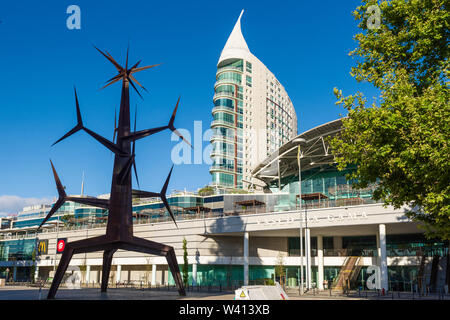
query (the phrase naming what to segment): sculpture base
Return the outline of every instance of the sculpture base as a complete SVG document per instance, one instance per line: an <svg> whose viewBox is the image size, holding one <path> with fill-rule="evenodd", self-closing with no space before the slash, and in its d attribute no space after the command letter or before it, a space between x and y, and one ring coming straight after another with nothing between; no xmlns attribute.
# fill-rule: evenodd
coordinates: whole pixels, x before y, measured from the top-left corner
<svg viewBox="0 0 450 320"><path fill-rule="evenodd" d="M103 259L101 291L106 293L113 255L119 249L144 253L166 257L170 270L174 278L179 294L185 296L186 294L173 247L168 246L155 242L135 237L125 240L115 240L107 239L105 235L88 239L67 243L56 272L48 294L47 299L52 299L54 298L65 273L72 257L75 254L99 251L104 250Z"/></svg>

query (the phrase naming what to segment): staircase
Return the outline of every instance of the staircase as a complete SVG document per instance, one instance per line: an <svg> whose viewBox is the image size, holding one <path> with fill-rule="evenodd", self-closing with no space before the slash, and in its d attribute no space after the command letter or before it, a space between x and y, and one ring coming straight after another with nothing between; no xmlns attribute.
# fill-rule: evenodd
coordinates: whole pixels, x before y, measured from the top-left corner
<svg viewBox="0 0 450 320"><path fill-rule="evenodd" d="M419 292L421 293L423 292L423 288L425 272L425 267L426 253L422 253L422 254L419 267L417 282Z"/></svg>
<svg viewBox="0 0 450 320"><path fill-rule="evenodd" d="M355 265L353 272L351 273L349 281L350 287L354 287L358 279L358 277L360 273L363 266L363 261L362 257L358 257L358 259Z"/></svg>
<svg viewBox="0 0 450 320"><path fill-rule="evenodd" d="M443 290L446 284L447 274L449 266L448 267L448 262L449 254L442 256L439 261L437 279L436 289L439 291L439 290Z"/></svg>
<svg viewBox="0 0 450 320"><path fill-rule="evenodd" d="M433 258L432 262L430 280L429 285L431 292L436 292L437 288L437 284L439 267L440 256L438 255L434 255Z"/></svg>
<svg viewBox="0 0 450 320"><path fill-rule="evenodd" d="M447 255L446 262L446 268L443 270L446 270L445 275L445 283L450 289L450 250Z"/></svg>
<svg viewBox="0 0 450 320"><path fill-rule="evenodd" d="M344 291L344 289L349 287L351 283L355 280L358 275L358 270L362 269L361 268L360 263L361 258L357 256L348 256L344 262L338 277L333 286L333 291Z"/></svg>

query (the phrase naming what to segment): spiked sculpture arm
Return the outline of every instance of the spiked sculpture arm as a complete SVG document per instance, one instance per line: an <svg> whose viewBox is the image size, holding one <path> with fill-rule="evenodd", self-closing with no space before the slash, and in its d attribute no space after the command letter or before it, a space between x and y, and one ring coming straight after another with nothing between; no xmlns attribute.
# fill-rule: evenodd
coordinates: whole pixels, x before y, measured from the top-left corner
<svg viewBox="0 0 450 320"><path fill-rule="evenodd" d="M63 186L62 185L58 175L51 160L50 160L55 182L56 184L59 197L58 199L50 211L41 223L38 228L38 230L40 229L42 225L50 219L53 215L65 202L67 197Z"/></svg>
<svg viewBox="0 0 450 320"><path fill-rule="evenodd" d="M142 198L159 197L162 201L169 213L176 226L178 227L173 213L168 202L166 195L168 185L173 169L173 165L164 184L162 188L160 193L151 192L138 190L132 190L133 197L134 196Z"/></svg>
<svg viewBox="0 0 450 320"><path fill-rule="evenodd" d="M45 218L41 223L38 228L38 231L53 215L66 201L70 201L74 202L91 206L98 207L105 209L109 209L109 200L104 199L92 198L70 197L66 196L62 198L59 198Z"/></svg>
<svg viewBox="0 0 450 320"><path fill-rule="evenodd" d="M74 202L88 205L102 208L107 209L109 208L109 200L104 199L92 198L72 197L68 197L66 194L63 186L51 160L50 161L55 181L57 188L59 197L58 199L40 225L39 224L38 230L44 225L63 204L67 201L72 201Z"/></svg>
<svg viewBox="0 0 450 320"><path fill-rule="evenodd" d="M74 86L75 100L76 104L77 120L77 125L67 133L61 138L55 142L52 146L56 144L70 136L78 131L83 130L94 138L110 150L116 154L125 155L125 153L114 143L92 131L87 128L83 125L79 103L77 95L76 89Z"/></svg>
<svg viewBox="0 0 450 320"><path fill-rule="evenodd" d="M131 133L131 134L126 137L123 138L130 141L135 141L156 133L157 133L166 129L170 129L173 132L192 148L192 145L181 135L179 131L175 128L174 123L175 118L178 107L180 100L180 96L175 107L172 115L167 126L164 126L140 131Z"/></svg>
<svg viewBox="0 0 450 320"><path fill-rule="evenodd" d="M141 60L140 60L130 68L128 70L128 48L127 53L126 64L124 68L118 63L114 59L109 52L105 53L96 47L94 46L95 49L99 51L102 55L116 67L118 74L107 81L105 85L101 88L103 89L123 79L124 80L126 79L141 98L142 96L136 87L134 83L135 82L143 89L146 91L148 90L140 84L137 80L132 74L158 66L159 64L152 65L138 68L139 63L140 64Z"/></svg>
<svg viewBox="0 0 450 320"><path fill-rule="evenodd" d="M118 145L101 136L94 132L84 127L83 126L83 130L90 135L99 142L111 151L116 154L121 155L126 155L126 153L121 150L118 146Z"/></svg>
<svg viewBox="0 0 450 320"><path fill-rule="evenodd" d="M160 127L149 129L139 131L131 133L127 136L123 138L124 140L135 141L160 132L169 128L168 126L164 126Z"/></svg>
<svg viewBox="0 0 450 320"><path fill-rule="evenodd" d="M65 200L68 201L72 201L78 203L96 207L99 207L105 209L109 209L109 200L105 199L94 198L74 197L66 197Z"/></svg>
<svg viewBox="0 0 450 320"><path fill-rule="evenodd" d="M160 197L160 193L151 192L147 191L137 190L133 189L132 192L133 197L141 198L145 198Z"/></svg>

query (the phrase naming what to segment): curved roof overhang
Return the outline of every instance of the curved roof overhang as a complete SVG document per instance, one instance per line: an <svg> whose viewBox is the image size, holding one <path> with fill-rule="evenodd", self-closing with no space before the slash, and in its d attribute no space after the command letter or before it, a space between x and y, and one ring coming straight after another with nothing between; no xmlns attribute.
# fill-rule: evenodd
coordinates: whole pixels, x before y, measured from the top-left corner
<svg viewBox="0 0 450 320"><path fill-rule="evenodd" d="M284 177L293 175L298 176L299 167L298 164L298 156L300 159L301 172L306 171L319 167L332 165L335 161L330 149L327 139L339 133L342 129L342 120L338 119L321 125L302 133L285 144L263 161L256 168L252 170L252 177L263 182L267 185L272 185ZM300 143L298 140L302 140Z"/></svg>

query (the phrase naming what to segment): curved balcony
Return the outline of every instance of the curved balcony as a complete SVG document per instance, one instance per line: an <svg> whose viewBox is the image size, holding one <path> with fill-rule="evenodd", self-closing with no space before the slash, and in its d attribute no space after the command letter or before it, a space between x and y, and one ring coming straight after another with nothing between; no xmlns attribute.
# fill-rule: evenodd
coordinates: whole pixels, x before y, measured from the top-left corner
<svg viewBox="0 0 450 320"><path fill-rule="evenodd" d="M223 92L219 92L214 94L213 98L213 102L214 101L219 98L227 98L232 99L236 98L235 94L231 93L233 92L228 92L224 91Z"/></svg>
<svg viewBox="0 0 450 320"><path fill-rule="evenodd" d="M213 134L210 138L210 142L217 141L217 140L229 142L233 143L235 142L235 138L232 136L226 136L219 134Z"/></svg>
<svg viewBox="0 0 450 320"><path fill-rule="evenodd" d="M220 106L215 106L212 110L212 114L214 114L216 112L227 112L232 114L236 114L236 111L233 109L228 107Z"/></svg>
<svg viewBox="0 0 450 320"><path fill-rule="evenodd" d="M210 154L210 157L216 157L218 156L227 158L232 159L236 158L235 157L234 151L229 152L225 152L222 150L212 150Z"/></svg>
<svg viewBox="0 0 450 320"><path fill-rule="evenodd" d="M236 72L243 73L243 66L242 68L236 67L231 67L230 66L226 67L218 68L216 74L217 75L223 72L230 71Z"/></svg>
<svg viewBox="0 0 450 320"><path fill-rule="evenodd" d="M215 88L220 85L225 84L233 84L242 85L242 81L237 80L233 79L224 79L220 80L217 80L214 86L214 88Z"/></svg>
<svg viewBox="0 0 450 320"><path fill-rule="evenodd" d="M212 165L209 170L210 172L223 171L221 172L231 173L235 173L234 168L232 168L225 166L216 165Z"/></svg>
<svg viewBox="0 0 450 320"><path fill-rule="evenodd" d="M215 127L216 126L225 126L231 128L235 128L235 124L233 123L228 122L223 120L215 120L211 122L211 128Z"/></svg>

